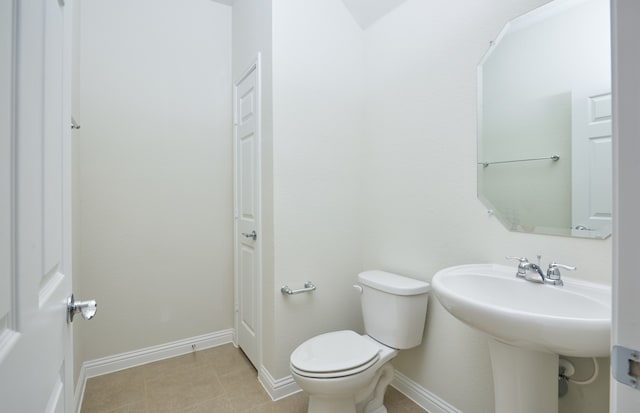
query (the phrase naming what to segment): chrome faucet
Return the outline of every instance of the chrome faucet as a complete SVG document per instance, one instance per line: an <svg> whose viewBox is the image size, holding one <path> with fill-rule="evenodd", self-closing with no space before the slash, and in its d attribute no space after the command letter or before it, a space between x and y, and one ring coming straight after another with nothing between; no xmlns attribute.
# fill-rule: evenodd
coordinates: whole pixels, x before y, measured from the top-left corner
<svg viewBox="0 0 640 413"><path fill-rule="evenodd" d="M561 278L560 268L571 271L575 271L577 267L557 263L554 261L549 264L546 277L547 280L555 285L563 285L563 282Z"/></svg>
<svg viewBox="0 0 640 413"><path fill-rule="evenodd" d="M530 264L527 258L524 257L508 256L505 259L518 260L519 262L517 269L517 273L516 276L520 278L525 278L530 267Z"/></svg>
<svg viewBox="0 0 640 413"><path fill-rule="evenodd" d="M519 278L523 278L528 281L559 286L563 286L563 281L561 278L560 268L572 271L577 269L575 267L556 263L555 261L549 264L546 275L542 270L540 266L540 256L538 256L538 264L530 263L527 258L523 257L507 256L506 259L511 259L519 261L516 276ZM540 276L539 280L537 277L531 278L527 276L531 272Z"/></svg>

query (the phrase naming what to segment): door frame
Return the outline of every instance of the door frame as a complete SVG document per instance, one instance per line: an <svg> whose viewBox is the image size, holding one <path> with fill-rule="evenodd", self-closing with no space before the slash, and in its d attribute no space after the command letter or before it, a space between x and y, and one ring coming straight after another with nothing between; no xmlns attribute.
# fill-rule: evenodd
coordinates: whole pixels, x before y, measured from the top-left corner
<svg viewBox="0 0 640 413"><path fill-rule="evenodd" d="M262 308L263 273L262 268L262 159L262 88L261 54L258 53L247 68L238 76L233 85L233 173L234 233L233 241L234 245L234 326L233 341L235 346L239 348L238 337L239 325L240 321L239 312L240 295L239 280L238 222L239 218L238 197L238 136L237 89L240 83L249 75L255 71L256 75L256 130L255 134L257 143L256 152L256 169L258 177L256 184L256 200L257 204L256 213L256 230L259 235L256 240L255 247L258 264L256 269L257 279L256 288L257 306L257 321L256 330L258 351L257 352L257 364L256 368L259 372L262 366L263 355Z"/></svg>
<svg viewBox="0 0 640 413"><path fill-rule="evenodd" d="M637 37L639 33L640 5L636 0L612 0L612 28L613 126L614 204L613 225L612 326L612 344L640 351L640 332L637 327L640 323L640 315L634 309L640 287L640 278L637 274L637 246L640 241L640 218L637 213L640 206L640 196L636 190L637 186L636 178L640 172L640 166L637 161L640 150L638 143L640 135L640 120L637 115L640 105L640 85L638 81L640 66L640 54L637 47ZM610 412L615 413L635 411L640 404L640 393L629 386L618 382L614 376L610 376ZM617 362L612 354L612 366Z"/></svg>

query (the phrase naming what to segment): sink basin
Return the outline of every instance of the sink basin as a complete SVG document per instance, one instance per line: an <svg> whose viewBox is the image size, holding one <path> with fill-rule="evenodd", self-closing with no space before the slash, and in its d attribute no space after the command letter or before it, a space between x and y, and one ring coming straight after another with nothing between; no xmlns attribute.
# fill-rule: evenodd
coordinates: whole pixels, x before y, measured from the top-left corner
<svg viewBox="0 0 640 413"><path fill-rule="evenodd" d="M443 306L454 316L468 325L482 331L499 340L513 345L570 356L583 357L593 357L608 356L610 351L611 291L607 286L563 277L564 286L546 285L527 281L515 276L515 267L487 264L478 264L451 267L438 272L433 278L432 285L436 296Z"/></svg>
<svg viewBox="0 0 640 413"><path fill-rule="evenodd" d="M476 264L451 267L439 271L432 279L433 290L440 303L455 317L470 326L487 334L493 374L495 413L558 413L558 355L582 357L601 357L610 355L611 303L611 289L607 286L564 277L564 287L532 282L516 277L517 267L487 264Z"/></svg>

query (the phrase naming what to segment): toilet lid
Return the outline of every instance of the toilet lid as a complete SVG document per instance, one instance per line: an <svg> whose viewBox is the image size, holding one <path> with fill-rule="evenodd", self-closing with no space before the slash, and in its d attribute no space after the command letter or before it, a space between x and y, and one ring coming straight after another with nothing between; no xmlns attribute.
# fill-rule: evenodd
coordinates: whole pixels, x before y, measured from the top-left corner
<svg viewBox="0 0 640 413"><path fill-rule="evenodd" d="M313 337L300 345L290 356L291 365L298 370L313 373L333 373L353 369L368 363L378 356L380 348L371 341L364 338L353 331L346 330L327 333Z"/></svg>

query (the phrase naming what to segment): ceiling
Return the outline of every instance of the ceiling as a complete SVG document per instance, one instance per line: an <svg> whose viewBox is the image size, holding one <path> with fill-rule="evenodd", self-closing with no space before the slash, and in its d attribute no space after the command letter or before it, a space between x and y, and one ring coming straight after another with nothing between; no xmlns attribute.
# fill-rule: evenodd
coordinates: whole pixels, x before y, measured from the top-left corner
<svg viewBox="0 0 640 413"><path fill-rule="evenodd" d="M346 7L360 26L364 29L368 28L372 24L404 2L406 0L342 0Z"/></svg>
<svg viewBox="0 0 640 413"><path fill-rule="evenodd" d="M361 28L365 29L398 6L406 0L342 0L344 4ZM219 3L225 4L230 6L233 5L234 0L213 0Z"/></svg>

